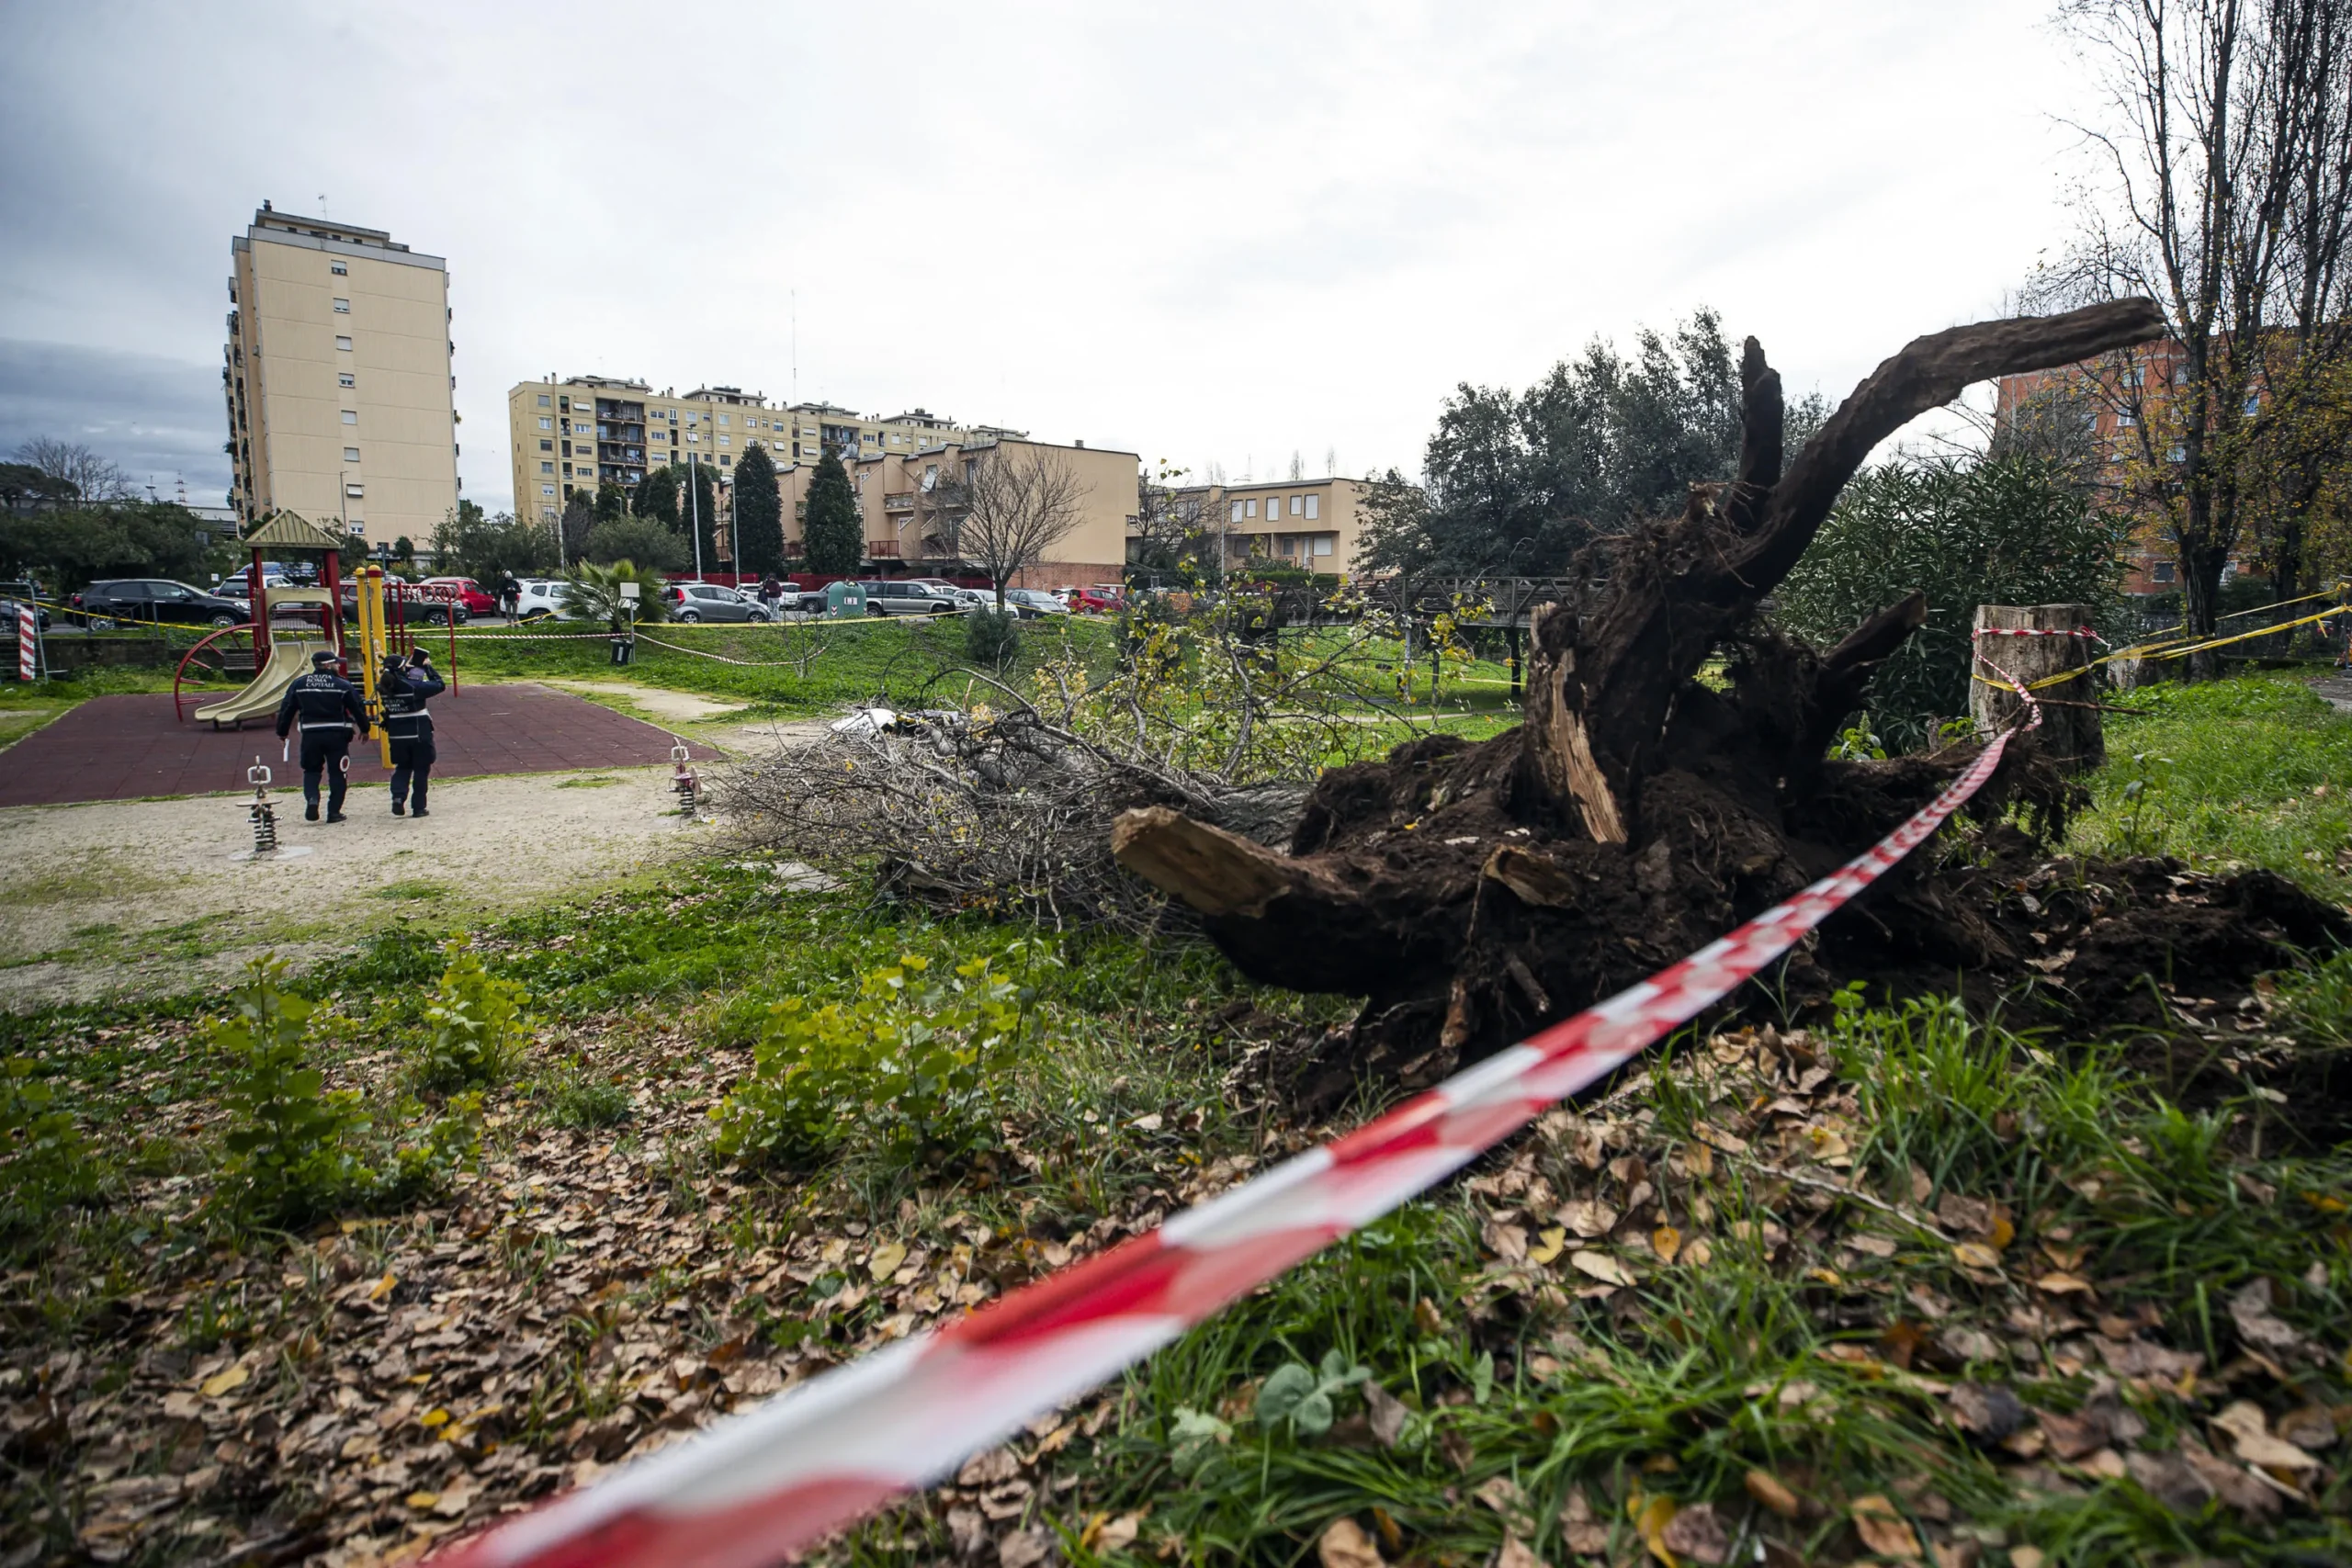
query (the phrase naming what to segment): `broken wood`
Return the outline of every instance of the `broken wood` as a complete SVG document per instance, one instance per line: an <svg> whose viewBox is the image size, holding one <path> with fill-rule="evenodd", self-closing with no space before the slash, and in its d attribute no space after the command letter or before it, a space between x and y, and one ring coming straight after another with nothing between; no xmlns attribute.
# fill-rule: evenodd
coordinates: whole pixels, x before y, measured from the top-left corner
<svg viewBox="0 0 2352 1568"><path fill-rule="evenodd" d="M2035 737L2038 747L2061 771L2070 773L2098 768L2106 761L2092 638L2085 635L2090 627L2090 607L2077 603L2018 607L1981 604L1973 622L1972 716L1981 734L1988 735L2023 721L2025 704L2007 681L2013 678L2044 705Z"/></svg>

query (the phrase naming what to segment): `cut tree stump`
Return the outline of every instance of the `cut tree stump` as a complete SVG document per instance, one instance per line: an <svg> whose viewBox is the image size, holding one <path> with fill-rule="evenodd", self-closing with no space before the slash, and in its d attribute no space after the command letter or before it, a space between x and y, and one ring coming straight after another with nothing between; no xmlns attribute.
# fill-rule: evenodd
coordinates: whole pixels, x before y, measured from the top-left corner
<svg viewBox="0 0 2352 1568"><path fill-rule="evenodd" d="M2090 628L2090 608L2079 603L2023 606L1979 605L1973 625L1973 660L1971 711L1980 735L1990 736L2023 720L2024 702L2002 678L2007 675L2030 689L2041 703L2041 722L2034 732L2038 750L2064 773L2078 773L2102 766L2106 759L2093 637L2072 635ZM2036 684L2071 671L2077 672L2043 687ZM2062 635L2001 635L2019 631Z"/></svg>

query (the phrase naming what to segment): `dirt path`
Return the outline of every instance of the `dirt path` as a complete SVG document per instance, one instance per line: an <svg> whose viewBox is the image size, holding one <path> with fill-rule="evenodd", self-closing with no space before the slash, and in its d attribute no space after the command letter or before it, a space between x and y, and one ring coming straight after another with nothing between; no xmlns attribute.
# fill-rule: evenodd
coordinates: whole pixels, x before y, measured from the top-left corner
<svg viewBox="0 0 2352 1568"><path fill-rule="evenodd" d="M311 852L261 865L235 857L251 840L242 801L227 795L6 809L0 821L0 1007L18 1009L110 994L172 992L233 974L249 957L269 947L306 964L401 919L441 921L526 905L656 869L672 855L717 848L713 829L686 829L673 813L666 768L455 780L435 784L426 820L391 818L384 788L354 788L346 824L303 822L299 794L280 797L281 843Z"/></svg>

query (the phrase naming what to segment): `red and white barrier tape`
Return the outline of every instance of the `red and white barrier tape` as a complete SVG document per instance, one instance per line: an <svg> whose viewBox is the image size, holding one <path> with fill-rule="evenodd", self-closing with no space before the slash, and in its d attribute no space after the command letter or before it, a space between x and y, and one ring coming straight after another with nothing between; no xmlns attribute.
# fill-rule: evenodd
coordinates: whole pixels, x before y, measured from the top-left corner
<svg viewBox="0 0 2352 1568"><path fill-rule="evenodd" d="M1565 1098L1589 1087L1744 984L1925 841L1995 772L2014 732L2003 731L1933 802L1840 870L1657 975L1458 1074L1439 1087L1326 1146L1308 1152L1100 1256L1030 1285L943 1328L899 1341L434 1557L437 1568L747 1568L775 1562L898 1495L932 1483L1042 1413L1120 1372L1257 1286L1439 1182Z"/></svg>
<svg viewBox="0 0 2352 1568"><path fill-rule="evenodd" d="M2031 628L1980 627L1973 630L1974 637L2001 636L2026 637L2065 637L2104 641L2094 629L2089 627L2073 628Z"/></svg>

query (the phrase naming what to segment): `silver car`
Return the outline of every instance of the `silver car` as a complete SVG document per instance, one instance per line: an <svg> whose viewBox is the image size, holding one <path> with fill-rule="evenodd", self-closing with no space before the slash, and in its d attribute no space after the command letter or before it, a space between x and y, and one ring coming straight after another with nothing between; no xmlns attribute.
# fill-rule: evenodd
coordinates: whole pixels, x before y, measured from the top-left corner
<svg viewBox="0 0 2352 1568"><path fill-rule="evenodd" d="M1068 604L1058 596L1044 591L1029 589L1009 589L1006 592L1007 606L1015 612L1019 618L1031 619L1053 615L1069 615L1070 612Z"/></svg>
<svg viewBox="0 0 2352 1568"><path fill-rule="evenodd" d="M670 588L672 619L687 624L702 621L767 622L772 618L769 610L757 600L724 585L697 582L673 583Z"/></svg>

